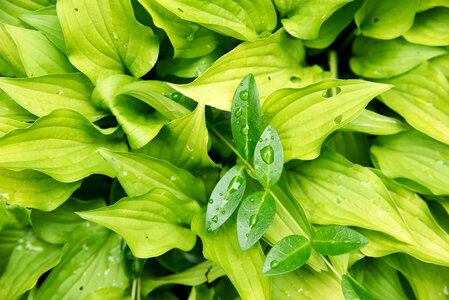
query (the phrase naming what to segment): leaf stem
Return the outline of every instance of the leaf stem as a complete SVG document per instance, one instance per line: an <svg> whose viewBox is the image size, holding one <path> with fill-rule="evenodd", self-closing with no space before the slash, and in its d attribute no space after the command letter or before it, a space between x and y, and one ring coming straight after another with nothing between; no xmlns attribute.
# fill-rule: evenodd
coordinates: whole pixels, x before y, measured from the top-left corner
<svg viewBox="0 0 449 300"><path fill-rule="evenodd" d="M329 64L329 68L331 73L332 78L338 79L338 60L337 51L335 50L330 50L328 53Z"/></svg>
<svg viewBox="0 0 449 300"><path fill-rule="evenodd" d="M137 300L141 300L141 277L140 277L138 278L137 279Z"/></svg>
<svg viewBox="0 0 449 300"><path fill-rule="evenodd" d="M136 299L137 282L137 279L134 279L132 282L131 295L131 299L134 300Z"/></svg>
<svg viewBox="0 0 449 300"><path fill-rule="evenodd" d="M337 277L341 280L342 278L338 272L337 272L333 266L324 255L321 255L321 256L328 267L335 273Z"/></svg>

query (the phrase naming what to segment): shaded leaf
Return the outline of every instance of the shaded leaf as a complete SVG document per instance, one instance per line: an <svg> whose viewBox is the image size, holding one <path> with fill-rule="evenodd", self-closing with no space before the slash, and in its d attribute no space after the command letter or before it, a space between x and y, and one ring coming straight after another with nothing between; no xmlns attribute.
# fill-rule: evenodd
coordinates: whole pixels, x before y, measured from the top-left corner
<svg viewBox="0 0 449 300"><path fill-rule="evenodd" d="M346 300L374 300L374 299L370 293L359 283L351 277L347 275L343 275L342 278L342 289Z"/></svg>

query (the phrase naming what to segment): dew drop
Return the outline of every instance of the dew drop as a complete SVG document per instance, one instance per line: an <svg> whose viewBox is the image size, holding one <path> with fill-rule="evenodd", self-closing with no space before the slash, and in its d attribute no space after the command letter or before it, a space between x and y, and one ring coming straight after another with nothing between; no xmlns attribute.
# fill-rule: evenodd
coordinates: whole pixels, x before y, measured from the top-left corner
<svg viewBox="0 0 449 300"><path fill-rule="evenodd" d="M171 99L175 101L179 101L181 99L182 95L181 93L177 92L176 92L171 95Z"/></svg>
<svg viewBox="0 0 449 300"><path fill-rule="evenodd" d="M194 150L188 145L186 145L187 150L191 152Z"/></svg>
<svg viewBox="0 0 449 300"><path fill-rule="evenodd" d="M296 76L292 76L291 78L290 76L290 81L293 83L301 83L302 81L302 79L301 78Z"/></svg>
<svg viewBox="0 0 449 300"><path fill-rule="evenodd" d="M270 164L273 163L274 159L274 152L273 148L269 145L266 145L260 152L260 156L261 154L262 159L266 164Z"/></svg>
<svg viewBox="0 0 449 300"><path fill-rule="evenodd" d="M239 94L239 96L242 100L246 101L248 99L249 95L248 91L244 90L245 91L241 91Z"/></svg>
<svg viewBox="0 0 449 300"><path fill-rule="evenodd" d="M271 268L276 268L279 264L279 262L275 260L273 260L270 264Z"/></svg>
<svg viewBox="0 0 449 300"><path fill-rule="evenodd" d="M322 97L327 98L329 98L339 94L341 92L341 88L337 87L333 88L330 88L326 90L322 93Z"/></svg>
<svg viewBox="0 0 449 300"><path fill-rule="evenodd" d="M263 139L261 138L260 137L259 142L263 142Z"/></svg>
<svg viewBox="0 0 449 300"><path fill-rule="evenodd" d="M112 34L114 39L118 40L116 39L118 39L118 35L117 32L113 32L113 34Z"/></svg>
<svg viewBox="0 0 449 300"><path fill-rule="evenodd" d="M213 216L211 220L213 221L211 222L217 223L218 221L218 216L216 215L217 216Z"/></svg>
<svg viewBox="0 0 449 300"><path fill-rule="evenodd" d="M78 8L74 8L74 11L77 12L80 10Z"/></svg>
<svg viewBox="0 0 449 300"><path fill-rule="evenodd" d="M239 107L235 112L234 114L236 117L240 117L242 114L242 108Z"/></svg>
<svg viewBox="0 0 449 300"><path fill-rule="evenodd" d="M224 210L223 209L221 213L224 215L226 214L226 211Z"/></svg>
<svg viewBox="0 0 449 300"><path fill-rule="evenodd" d="M334 123L336 124L340 124L342 120L343 116L341 114L339 115L334 119Z"/></svg>
<svg viewBox="0 0 449 300"><path fill-rule="evenodd" d="M126 42L124 45L124 48L128 48L128 44Z"/></svg>
<svg viewBox="0 0 449 300"><path fill-rule="evenodd" d="M249 233L246 233L245 236L248 237L249 237Z"/></svg>
<svg viewBox="0 0 449 300"><path fill-rule="evenodd" d="M208 203L211 204L215 203L213 202L215 201L211 198L212 199L209 199Z"/></svg>
<svg viewBox="0 0 449 300"><path fill-rule="evenodd" d="M257 215L252 215L250 218L250 222L249 226L251 227L255 226L255 225L257 222Z"/></svg>
<svg viewBox="0 0 449 300"><path fill-rule="evenodd" d="M248 135L249 128L247 124L246 126L242 127L240 131L241 133L242 134L246 136L247 135Z"/></svg>
<svg viewBox="0 0 449 300"><path fill-rule="evenodd" d="M185 39L188 41L193 41L194 37L194 32L190 32L189 34L185 36Z"/></svg>
<svg viewBox="0 0 449 300"><path fill-rule="evenodd" d="M170 180L171 178L171 181L175 181L177 178L175 176L171 176Z"/></svg>
<svg viewBox="0 0 449 300"><path fill-rule="evenodd" d="M64 92L62 90L58 90L56 93L58 95L60 95Z"/></svg>
<svg viewBox="0 0 449 300"><path fill-rule="evenodd" d="M243 181L243 178L239 176L235 176L230 182L227 190L229 194L232 194L238 190Z"/></svg>

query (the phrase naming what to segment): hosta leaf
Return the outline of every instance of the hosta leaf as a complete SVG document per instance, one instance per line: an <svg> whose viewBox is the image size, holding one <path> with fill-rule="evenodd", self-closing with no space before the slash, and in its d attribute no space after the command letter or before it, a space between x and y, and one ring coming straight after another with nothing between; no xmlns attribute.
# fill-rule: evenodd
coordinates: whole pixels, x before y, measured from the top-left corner
<svg viewBox="0 0 449 300"><path fill-rule="evenodd" d="M114 150L126 150L126 146L122 140L120 132L111 133L97 129L86 118L72 110L64 109L59 109L46 116L42 117L29 127L24 129L17 129L10 132L0 139L0 166L14 170L33 169L44 173L59 181L66 182L73 182L95 173L113 176L114 172L96 151L104 147ZM102 133L110 133L108 135Z"/></svg>
<svg viewBox="0 0 449 300"><path fill-rule="evenodd" d="M0 78L0 88L4 91L18 104L36 116L45 116L57 109L62 108L68 108L76 111L93 121L105 116L105 112L98 109L93 106L90 101L90 97L93 87L89 80L82 73L74 73L70 74L64 74L50 75L33 78Z"/></svg>
<svg viewBox="0 0 449 300"><path fill-rule="evenodd" d="M11 36L15 43L26 73L30 77L34 77L52 74L57 74L75 72L77 71L71 64L63 52L62 52L40 32L35 30L12 26L13 25L5 25L6 29Z"/></svg>
<svg viewBox="0 0 449 300"><path fill-rule="evenodd" d="M15 26L23 25L19 18L23 14L43 8L43 7L55 4L56 0L22 0L18 1L12 0L3 0L0 6L0 22L8 24L17 25Z"/></svg>
<svg viewBox="0 0 449 300"><path fill-rule="evenodd" d="M217 230L213 232L207 232L205 224L205 214L199 214L192 220L192 230L201 238L203 245L203 254L205 258L213 261L222 267L226 274L233 284L242 298L250 300L266 299L270 299L270 294L271 282L269 278L262 275L261 271L264 259L264 255L259 244L245 251L241 250L235 233L236 227L234 218Z"/></svg>
<svg viewBox="0 0 449 300"><path fill-rule="evenodd" d="M343 300L344 298L341 289L340 283L337 277L327 271L317 272L305 266L296 271L281 275L272 277L272 299L280 300L301 299L332 299Z"/></svg>
<svg viewBox="0 0 449 300"><path fill-rule="evenodd" d="M278 182L282 174L284 161L284 157L282 145L277 132L273 126L269 125L265 129L256 145L254 153L254 166L256 175L259 182L266 188L270 188Z"/></svg>
<svg viewBox="0 0 449 300"><path fill-rule="evenodd" d="M3 61L7 63L7 66L10 72L12 71L16 77L26 77L26 73L17 49L17 47L12 38L8 32L4 24L0 23L0 57ZM3 5L6 2L2 2Z"/></svg>
<svg viewBox="0 0 449 300"><path fill-rule="evenodd" d="M16 205L7 205L6 199L0 194L0 230L6 227L13 228L22 228L31 225L30 214L30 210L24 207Z"/></svg>
<svg viewBox="0 0 449 300"><path fill-rule="evenodd" d="M363 35L379 39L392 39L400 36L412 27L415 15L416 12L420 3L420 0L401 0L393 2L380 0L366 0L359 11L355 14L355 21L360 30Z"/></svg>
<svg viewBox="0 0 449 300"><path fill-rule="evenodd" d="M176 273L159 277L142 277L142 291L144 295L148 294L158 287L170 284L179 284L189 286L194 286L199 285L205 283L210 283L218 277L224 276L224 271L216 264L210 261L206 261L193 267L178 273Z"/></svg>
<svg viewBox="0 0 449 300"><path fill-rule="evenodd" d="M184 227L189 226L194 214L199 212L200 208L197 202L193 200L189 201L183 201L177 198L167 190L161 189L153 189L148 193L141 196L124 198L112 205L94 210L79 212L77 213L83 218L98 223L120 234L126 241L135 256L141 258L158 256L174 248L178 248L184 251L188 251L192 249L196 241L196 237L190 230Z"/></svg>
<svg viewBox="0 0 449 300"><path fill-rule="evenodd" d="M183 85L170 84L183 94L199 102L205 101L206 104L224 110L230 110L234 93L242 79L249 73L253 74L258 87L261 103L274 91L282 87L300 87L316 81L322 78L322 70L317 66L307 68L303 67L305 56L304 48L301 41L289 36L284 30L280 30L269 37L252 42L244 42L217 60L213 66L191 83Z"/></svg>
<svg viewBox="0 0 449 300"><path fill-rule="evenodd" d="M61 253L61 248L47 243L39 239L30 231L17 245L12 252L5 270L0 278L0 297L3 299L18 299L24 293L35 286L39 277L56 265L59 261Z"/></svg>
<svg viewBox="0 0 449 300"><path fill-rule="evenodd" d="M36 300L46 299L82 299L92 292L103 288L114 287L126 289L128 285L128 280L126 277L123 264L120 263L121 257L121 253L120 246L121 240L119 236L103 227L95 224L86 222L82 224L73 232L64 248L63 254L60 262L50 273L43 283L38 289L34 296Z"/></svg>
<svg viewBox="0 0 449 300"><path fill-rule="evenodd" d="M195 177L187 171L176 167L165 161L141 154L100 150L99 153L112 167L117 173L117 177L126 192L129 196L138 196L146 193L155 188L163 188L167 190L181 201L187 201L196 200L205 203L205 190L203 182Z"/></svg>
<svg viewBox="0 0 449 300"><path fill-rule="evenodd" d="M339 131L334 134L327 144L327 145L336 152L342 155L351 162L359 164L363 166L371 166L372 164L370 159L369 150L370 144L367 135L362 133L352 132Z"/></svg>
<svg viewBox="0 0 449 300"><path fill-rule="evenodd" d="M300 89L280 89L269 96L262 107L262 118L263 124L269 124L275 127L281 140L284 151L284 160L300 159L305 160L314 159L319 155L323 141L333 132L357 117L372 98L392 87L392 86L357 80L340 80L328 79ZM332 94L333 90L337 92L336 96Z"/></svg>
<svg viewBox="0 0 449 300"><path fill-rule="evenodd" d="M45 212L36 209L31 212L31 219L34 231L38 237L47 242L54 244L65 244L69 238L71 233L77 228L77 226L86 221L82 219L74 213L77 211L93 209L101 207L106 204L102 198L86 201L80 200L75 198L71 198L61 206L50 212Z"/></svg>
<svg viewBox="0 0 449 300"><path fill-rule="evenodd" d="M449 82L442 72L441 72L431 64L426 63L421 66L405 74L387 81L395 86L393 89L381 95L380 98L386 105L400 114L415 128L444 143L449 144Z"/></svg>
<svg viewBox="0 0 449 300"><path fill-rule="evenodd" d="M113 300L131 300L130 296L125 296L125 290L120 288L116 288L114 287L112 288L105 288L97 290L96 291L89 294L84 300L106 300L104 299Z"/></svg>
<svg viewBox="0 0 449 300"><path fill-rule="evenodd" d="M268 253L262 269L262 273L267 276L279 275L293 271L299 268L306 263L310 256L312 248L311 249L310 241L304 237L299 235L291 235L284 238L274 245L272 249Z"/></svg>
<svg viewBox="0 0 449 300"><path fill-rule="evenodd" d="M153 21L156 26L163 29L172 43L174 50L174 57L191 58L201 57L210 53L218 46L219 42L218 35L213 32L194 23L181 18L156 1L148 0L139 0L139 1L151 15Z"/></svg>
<svg viewBox="0 0 449 300"><path fill-rule="evenodd" d="M206 227L208 232L214 231L222 225L233 213L240 203L246 188L246 184L245 167L242 165L237 165L226 172L226 174L222 177L213 190L207 205L206 222Z"/></svg>
<svg viewBox="0 0 449 300"><path fill-rule="evenodd" d="M440 195L449 195L449 145L441 143L417 131L408 131L392 136L379 137L371 148L371 154L374 156L376 164L387 177L394 178L421 193Z"/></svg>
<svg viewBox="0 0 449 300"><path fill-rule="evenodd" d="M156 0L156 2L181 18L188 21L196 23L217 32L243 40L256 40L259 35L266 31L271 32L276 26L276 13L270 0L253 0L233 1L219 0L212 3L199 0Z"/></svg>
<svg viewBox="0 0 449 300"><path fill-rule="evenodd" d="M44 35L60 50L65 54L65 43L61 25L58 18L56 10L56 6L50 6L39 10L24 14L20 16L20 20L40 31Z"/></svg>
<svg viewBox="0 0 449 300"><path fill-rule="evenodd" d="M0 273L3 273L8 263L9 258L11 254L14 249L18 244L20 240L24 238L28 232L27 228L18 229L14 228L8 228L0 230Z"/></svg>
<svg viewBox="0 0 449 300"><path fill-rule="evenodd" d="M17 120L1 117L0 118L0 137L4 136L7 133L12 130L22 128L26 128L26 127L30 126L30 124L25 122L15 121Z"/></svg>
<svg viewBox="0 0 449 300"><path fill-rule="evenodd" d="M259 96L255 80L253 74L248 74L242 81L237 88L233 98L231 112L231 125L233 140L236 147L245 160L249 160L252 158L257 141L260 135L260 122L261 124L260 109Z"/></svg>
<svg viewBox="0 0 449 300"><path fill-rule="evenodd" d="M297 6L293 10L288 13L288 18L282 19L282 23L288 33L297 38L305 40L312 40L318 38L321 26L333 13L346 4L353 0L304 0L298 2Z"/></svg>
<svg viewBox="0 0 449 300"><path fill-rule="evenodd" d="M324 255L340 255L363 248L368 244L368 240L362 235L356 231L344 226L336 225L330 225L319 229L319 230L312 235L311 246L318 252Z"/></svg>
<svg viewBox="0 0 449 300"><path fill-rule="evenodd" d="M301 202L308 213L313 223L326 225L333 224L362 227L390 234L400 241L411 242L413 237L398 210L386 187L378 177L370 170L350 162L338 154L326 148L318 159L304 163L297 167L289 170L289 181L293 192Z"/></svg>
<svg viewBox="0 0 449 300"><path fill-rule="evenodd" d="M387 78L396 76L404 73L412 69L422 63L430 59L448 53L442 48L419 45L409 43L401 38L388 41L382 41L360 36L353 41L352 50L353 55L350 59L350 66L352 71L357 75L369 78Z"/></svg>
<svg viewBox="0 0 449 300"><path fill-rule="evenodd" d="M275 216L276 210L276 206L274 198L268 193L260 191L252 194L245 198L239 208L237 218L237 235L240 247L243 250L247 250L259 241L259 240L271 224Z"/></svg>
<svg viewBox="0 0 449 300"><path fill-rule="evenodd" d="M370 293L359 283L351 277L347 275L343 275L342 278L342 289L346 300L374 300L374 299Z"/></svg>
<svg viewBox="0 0 449 300"><path fill-rule="evenodd" d="M16 171L0 168L0 194L5 197L8 204L14 204L32 208L36 208L45 211L53 210L67 200L73 192L79 188L82 182L62 183L42 173L30 170Z"/></svg>
<svg viewBox="0 0 449 300"><path fill-rule="evenodd" d="M65 38L67 55L74 66L88 76L95 84L111 75L129 73L136 77L140 77L146 74L154 65L158 56L159 41L150 28L138 23L134 15L130 0L117 0L111 1L103 0L94 2L86 0L63 1L58 0L57 10ZM96 28L87 34L79 34L85 32L85 28Z"/></svg>
<svg viewBox="0 0 449 300"><path fill-rule="evenodd" d="M7 118L19 121L23 121L27 122L29 121L33 121L37 118L15 102L11 97L0 89L0 117Z"/></svg>
<svg viewBox="0 0 449 300"><path fill-rule="evenodd" d="M438 7L417 14L412 28L404 34L404 38L408 41L412 43L429 45L436 46L444 46L449 45L449 32L448 28L449 24L449 8L443 7Z"/></svg>

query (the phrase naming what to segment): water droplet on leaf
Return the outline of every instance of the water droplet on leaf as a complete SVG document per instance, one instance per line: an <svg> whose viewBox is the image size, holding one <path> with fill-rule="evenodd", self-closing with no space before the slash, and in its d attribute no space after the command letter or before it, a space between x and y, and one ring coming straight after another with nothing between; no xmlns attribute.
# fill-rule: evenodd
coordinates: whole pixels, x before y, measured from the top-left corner
<svg viewBox="0 0 449 300"><path fill-rule="evenodd" d="M273 148L269 145L266 145L260 152L260 156L261 154L262 159L266 164L270 164L273 163L274 159L274 152Z"/></svg>
<svg viewBox="0 0 449 300"><path fill-rule="evenodd" d="M243 182L243 178L239 176L235 176L231 181L229 185L227 190L229 194L231 194L237 191L242 183Z"/></svg>
<svg viewBox="0 0 449 300"><path fill-rule="evenodd" d="M235 116L238 117L240 117L242 114L242 108L239 107L235 112Z"/></svg>
<svg viewBox="0 0 449 300"><path fill-rule="evenodd" d="M342 120L343 116L341 114L339 115L334 119L334 123L336 124L340 124Z"/></svg>
<svg viewBox="0 0 449 300"><path fill-rule="evenodd" d="M217 223L218 221L218 216L213 216L211 220L213 221L211 222Z"/></svg>
<svg viewBox="0 0 449 300"><path fill-rule="evenodd" d="M213 202L215 201L211 198L212 199L209 199L208 203L211 204L215 203Z"/></svg>
<svg viewBox="0 0 449 300"><path fill-rule="evenodd" d="M239 96L242 100L246 101L248 99L249 95L248 91L244 90L245 91L241 91L239 94Z"/></svg>
<svg viewBox="0 0 449 300"><path fill-rule="evenodd" d="M250 218L250 222L249 226L252 227L257 223L257 215L252 215Z"/></svg>
<svg viewBox="0 0 449 300"><path fill-rule="evenodd" d="M279 264L279 262L275 260L274 260L270 263L270 267L272 268L276 268Z"/></svg>
<svg viewBox="0 0 449 300"><path fill-rule="evenodd" d="M241 132L243 135L248 135L249 128L247 124L245 127L242 127Z"/></svg>

